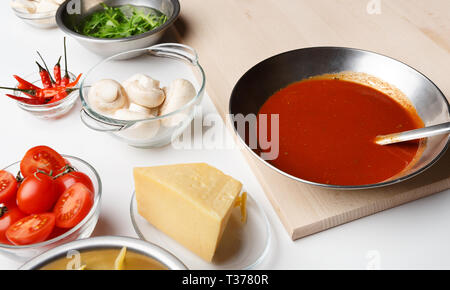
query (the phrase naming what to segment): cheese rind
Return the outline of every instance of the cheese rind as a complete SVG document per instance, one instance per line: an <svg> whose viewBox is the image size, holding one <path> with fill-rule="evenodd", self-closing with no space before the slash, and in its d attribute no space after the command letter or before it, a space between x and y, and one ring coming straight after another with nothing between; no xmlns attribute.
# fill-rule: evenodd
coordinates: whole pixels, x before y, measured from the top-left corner
<svg viewBox="0 0 450 290"><path fill-rule="evenodd" d="M246 223L247 219L247 192L244 192L236 199L234 207L238 207L240 208L241 216L241 221L242 223Z"/></svg>
<svg viewBox="0 0 450 290"><path fill-rule="evenodd" d="M139 214L160 230L176 240L187 248L207 261L212 261L215 252L227 224L236 199L242 188L242 184L238 181L206 163L193 163L191 164L184 164L139 168L134 169L135 188Z"/></svg>

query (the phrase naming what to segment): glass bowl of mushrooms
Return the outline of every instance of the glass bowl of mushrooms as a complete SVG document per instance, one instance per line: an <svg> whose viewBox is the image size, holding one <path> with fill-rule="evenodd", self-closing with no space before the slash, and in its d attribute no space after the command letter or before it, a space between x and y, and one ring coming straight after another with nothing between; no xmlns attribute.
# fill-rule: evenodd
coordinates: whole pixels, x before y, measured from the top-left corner
<svg viewBox="0 0 450 290"><path fill-rule="evenodd" d="M174 140L189 126L202 99L205 88L205 74L198 61L197 53L191 47L174 43L165 43L142 49L129 51L112 56L99 63L86 74L80 85L80 97L82 102L81 119L86 126L97 131L109 133L120 140L132 146L139 147L159 147L169 144Z"/></svg>

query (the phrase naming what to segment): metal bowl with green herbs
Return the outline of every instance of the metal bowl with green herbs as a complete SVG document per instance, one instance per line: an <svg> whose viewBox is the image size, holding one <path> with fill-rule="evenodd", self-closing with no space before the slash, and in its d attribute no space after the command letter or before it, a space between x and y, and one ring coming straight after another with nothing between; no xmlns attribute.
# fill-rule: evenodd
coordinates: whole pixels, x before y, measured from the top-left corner
<svg viewBox="0 0 450 290"><path fill-rule="evenodd" d="M148 7L139 7L131 5L130 4L118 7L111 7L104 3L100 3L104 10L97 11L84 18L79 25L75 26L76 31L84 35L99 38L123 38L138 35L152 30L164 24L167 20L167 16L159 10Z"/></svg>
<svg viewBox="0 0 450 290"><path fill-rule="evenodd" d="M69 4L72 2L67 0L61 5L56 14L56 21L60 29L65 33L76 39L79 43L89 50L103 57L107 57L127 51L140 49L151 46L159 42L164 33L176 20L180 12L180 5L178 0L105 0L101 1L97 0L83 0L78 12ZM134 57L132 54L127 57Z"/></svg>

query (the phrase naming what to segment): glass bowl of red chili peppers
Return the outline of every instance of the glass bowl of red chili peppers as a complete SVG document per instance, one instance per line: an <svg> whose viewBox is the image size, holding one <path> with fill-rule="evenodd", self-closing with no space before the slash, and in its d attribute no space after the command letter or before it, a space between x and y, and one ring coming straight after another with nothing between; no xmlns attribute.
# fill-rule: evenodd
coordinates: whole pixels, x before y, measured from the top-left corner
<svg viewBox="0 0 450 290"><path fill-rule="evenodd" d="M23 78L16 75L13 75L17 82L16 88L0 87L2 89L12 91L12 94L6 94L6 96L16 101L20 108L38 117L48 119L53 118L57 118L67 113L73 106L78 98L78 90L77 85L82 75L75 76L67 70L67 63L66 40L64 37L64 52L65 70L63 75L61 68L61 56L51 72L41 54L37 52L43 65L36 61L38 72L29 75Z"/></svg>
<svg viewBox="0 0 450 290"><path fill-rule="evenodd" d="M16 102L20 108L32 114L37 117L47 119L52 119L60 117L66 114L74 105L78 98L78 94L77 90L69 91L66 96L62 98L54 97L51 100L41 103L37 100L28 96L27 93L19 90L15 90L12 95L16 97ZM33 73L24 77L24 79L32 80L30 83L37 86L41 84L40 73ZM76 76L68 71L69 82L73 82L76 81ZM15 88L21 88L20 80Z"/></svg>

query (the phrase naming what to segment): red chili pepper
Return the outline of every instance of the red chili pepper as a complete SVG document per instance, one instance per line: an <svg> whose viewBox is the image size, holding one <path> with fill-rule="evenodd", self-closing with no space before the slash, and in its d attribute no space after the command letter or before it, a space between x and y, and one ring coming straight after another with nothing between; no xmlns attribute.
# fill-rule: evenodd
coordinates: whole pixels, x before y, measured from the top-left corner
<svg viewBox="0 0 450 290"><path fill-rule="evenodd" d="M14 96L14 95L7 94L5 95L17 101L28 104L35 105L40 105L45 103L42 100L38 99L33 99L21 97Z"/></svg>
<svg viewBox="0 0 450 290"><path fill-rule="evenodd" d="M19 91L23 93L32 96L30 97L35 97L37 96L36 92L42 89L35 90L31 89L22 89L14 88L4 87L0 87L0 89L10 90L15 91Z"/></svg>
<svg viewBox="0 0 450 290"><path fill-rule="evenodd" d="M66 88L72 88L76 86L80 79L82 75L83 74L79 74L75 81L70 83L66 85Z"/></svg>
<svg viewBox="0 0 450 290"><path fill-rule="evenodd" d="M62 79L60 85L64 87L68 85L70 82L70 77L67 75L65 75Z"/></svg>
<svg viewBox="0 0 450 290"><path fill-rule="evenodd" d="M42 67L37 61L36 63L39 68L39 72L44 89L45 88L52 88L53 86L51 81L49 72Z"/></svg>
<svg viewBox="0 0 450 290"><path fill-rule="evenodd" d="M31 98L36 98L36 96L28 93L26 92L22 92L22 93Z"/></svg>
<svg viewBox="0 0 450 290"><path fill-rule="evenodd" d="M14 88L4 87L0 87L0 89L10 90L15 91L19 91L28 95L30 95L31 98L38 99L43 102L52 98L58 94L62 92L69 92L75 89L67 89L63 87L51 88L42 89L34 90L25 90Z"/></svg>
<svg viewBox="0 0 450 290"><path fill-rule="evenodd" d="M13 76L18 82L19 83L18 88L26 90L31 89L35 90L40 89L39 87L23 79L16 75L13 75Z"/></svg>
<svg viewBox="0 0 450 290"><path fill-rule="evenodd" d="M59 86L61 85L61 68L60 64L61 56L58 60L58 61L54 68L54 76L56 85Z"/></svg>
<svg viewBox="0 0 450 290"><path fill-rule="evenodd" d="M53 103L65 98L66 96L67 98L68 94L77 89L74 88L76 86L80 79L82 75L83 74L79 74L79 75L74 82L69 83L64 87L65 86L60 86L53 89L55 90L59 90L59 92L54 96L50 102L51 103Z"/></svg>
<svg viewBox="0 0 450 290"><path fill-rule="evenodd" d="M36 90L32 89L22 89L20 88L18 89L22 91L20 92L27 96L31 98L36 98L36 96L32 93Z"/></svg>
<svg viewBox="0 0 450 290"><path fill-rule="evenodd" d="M66 37L64 37L64 49L65 67L65 73L64 77L63 77L61 82L61 86L67 86L70 82L70 77L68 73L67 55L66 44Z"/></svg>
<svg viewBox="0 0 450 290"><path fill-rule="evenodd" d="M69 94L65 91L59 93L50 100L49 103L54 103L59 101L67 97L68 95Z"/></svg>
<svg viewBox="0 0 450 290"><path fill-rule="evenodd" d="M50 99L61 93L66 91L66 89L62 87L57 87L59 88L53 88L43 89L39 91L37 91L37 96L42 99Z"/></svg>
<svg viewBox="0 0 450 290"><path fill-rule="evenodd" d="M38 55L42 61L44 65L45 69L47 72L49 76L52 86L55 85L56 82L53 79L52 74L51 76L50 71L44 59L41 54L40 54L38 50L37 53Z"/></svg>

